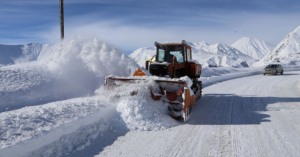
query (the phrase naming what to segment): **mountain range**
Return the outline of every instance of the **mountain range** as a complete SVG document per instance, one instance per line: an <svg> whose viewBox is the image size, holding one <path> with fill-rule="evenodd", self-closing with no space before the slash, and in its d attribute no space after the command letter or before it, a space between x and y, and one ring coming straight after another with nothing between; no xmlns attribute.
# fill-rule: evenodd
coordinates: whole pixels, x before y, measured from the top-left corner
<svg viewBox="0 0 300 157"><path fill-rule="evenodd" d="M249 56L230 46L223 44L219 43L211 45L203 41L204 42L188 42L188 43L192 48L192 56L193 60L196 60L204 66L209 67L216 67L220 66L227 67L231 66L236 67L248 66L252 64L258 60L256 60ZM142 67L144 67L145 61L150 58L156 54L156 49L153 47L146 47L135 50L132 54L128 55L134 60Z"/></svg>

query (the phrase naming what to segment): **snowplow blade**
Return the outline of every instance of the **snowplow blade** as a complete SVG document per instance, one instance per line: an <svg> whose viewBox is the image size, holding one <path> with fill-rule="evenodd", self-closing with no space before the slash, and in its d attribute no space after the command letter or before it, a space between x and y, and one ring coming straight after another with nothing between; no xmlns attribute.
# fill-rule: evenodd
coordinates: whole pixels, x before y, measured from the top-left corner
<svg viewBox="0 0 300 157"><path fill-rule="evenodd" d="M187 121L190 115L197 100L201 97L202 91L202 82L198 80L197 89L189 87L188 82L183 80L175 79L152 79L154 78L149 79L147 76L134 78L135 77L125 78L112 77L107 77L105 81L105 86L108 86L113 88L112 86L116 85L119 83L137 83L141 84L142 83L151 80L155 81L159 86L160 87L155 89L150 87L149 87L151 95L154 100L161 100L169 103L168 108L172 117L173 118L177 120L183 119L184 122ZM134 95L139 91L130 91L130 95ZM194 87L194 83L193 86L191 87Z"/></svg>

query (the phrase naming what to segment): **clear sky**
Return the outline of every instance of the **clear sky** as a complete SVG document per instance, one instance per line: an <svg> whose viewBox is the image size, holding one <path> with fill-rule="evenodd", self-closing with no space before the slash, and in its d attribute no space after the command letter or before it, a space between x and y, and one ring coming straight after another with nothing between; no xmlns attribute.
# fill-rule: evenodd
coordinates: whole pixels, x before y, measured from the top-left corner
<svg viewBox="0 0 300 157"><path fill-rule="evenodd" d="M184 39L187 41L196 42L205 41L211 44L219 42L230 45L242 37L250 37L260 39L276 45L290 32L300 25L300 0L64 0L65 9L65 37L70 37L80 35L88 35L95 36L102 40L114 45L128 53L140 47L152 47L155 41L180 41ZM60 42L59 19L59 0L0 0L0 44L48 43L54 44Z"/></svg>

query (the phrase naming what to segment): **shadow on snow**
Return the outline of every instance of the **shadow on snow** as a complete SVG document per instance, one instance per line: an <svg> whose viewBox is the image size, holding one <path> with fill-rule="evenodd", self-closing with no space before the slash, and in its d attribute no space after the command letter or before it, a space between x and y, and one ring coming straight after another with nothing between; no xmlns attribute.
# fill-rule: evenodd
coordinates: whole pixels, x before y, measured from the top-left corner
<svg viewBox="0 0 300 157"><path fill-rule="evenodd" d="M300 102L300 98L296 97L268 97L246 96L240 96L228 94L206 94L197 102L194 108L190 118L187 124L200 125L243 125L260 124L263 122L270 122L269 118L271 116L265 113L269 111L278 111L283 108L277 107L273 110L268 110L267 107L270 104L279 103L283 103ZM285 106L284 109L288 109Z"/></svg>

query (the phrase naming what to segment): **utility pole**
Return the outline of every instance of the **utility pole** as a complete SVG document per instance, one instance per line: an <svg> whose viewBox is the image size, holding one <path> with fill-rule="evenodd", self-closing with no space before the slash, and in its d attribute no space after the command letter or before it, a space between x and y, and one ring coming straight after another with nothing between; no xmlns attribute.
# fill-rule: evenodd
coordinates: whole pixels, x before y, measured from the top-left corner
<svg viewBox="0 0 300 157"><path fill-rule="evenodd" d="M60 23L61 37L61 42L64 38L64 11L63 0L60 0Z"/></svg>

